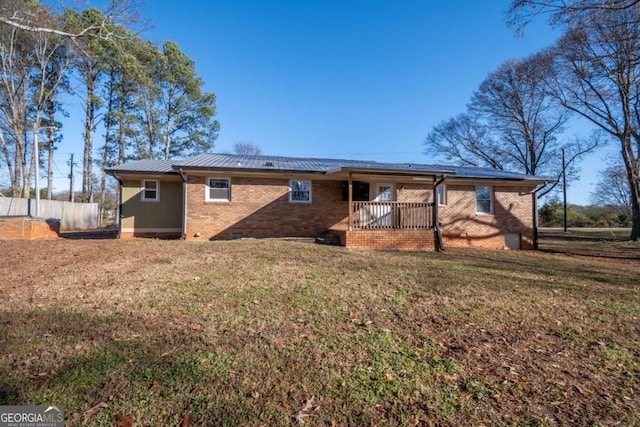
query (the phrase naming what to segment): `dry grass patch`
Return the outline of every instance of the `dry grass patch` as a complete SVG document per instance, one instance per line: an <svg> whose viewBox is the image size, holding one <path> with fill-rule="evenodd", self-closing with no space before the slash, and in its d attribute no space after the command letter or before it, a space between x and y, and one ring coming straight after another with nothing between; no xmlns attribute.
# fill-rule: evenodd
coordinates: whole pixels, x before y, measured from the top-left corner
<svg viewBox="0 0 640 427"><path fill-rule="evenodd" d="M96 241L49 240L28 242L2 242L0 321L0 404L64 404L69 425L113 425L117 417L135 420L140 425L177 425L186 420L195 425L371 425L640 425L639 263L628 257L577 256L580 244L588 248L592 242L573 241L573 253L561 248L568 243L549 239L545 243L554 253L451 250L444 253L399 253L361 252L283 240L251 240L209 243L152 240ZM640 247L628 245L633 254Z"/></svg>

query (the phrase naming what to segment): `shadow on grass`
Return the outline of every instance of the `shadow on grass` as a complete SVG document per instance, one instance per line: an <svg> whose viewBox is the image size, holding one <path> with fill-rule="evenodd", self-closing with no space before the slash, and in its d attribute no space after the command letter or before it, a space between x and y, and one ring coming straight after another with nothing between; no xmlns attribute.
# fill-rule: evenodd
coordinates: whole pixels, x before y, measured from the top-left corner
<svg viewBox="0 0 640 427"><path fill-rule="evenodd" d="M2 311L0 315L5 321L2 326L9 332L0 338L0 360L6 361L0 369L0 405L61 405L65 407L67 425L112 425L118 415L132 414L150 425L179 425L186 415L210 421L217 425L235 425L247 423L259 416L252 408L242 408L241 403L248 393L243 390L242 380L229 375L231 354L209 350L195 331L166 330L160 325L146 325L134 315L104 317L88 312L34 309L28 312Z"/></svg>
<svg viewBox="0 0 640 427"><path fill-rule="evenodd" d="M621 231L614 231L599 230L595 231L579 231L575 232L571 231L567 233L559 232L546 232L540 234L540 252L598 258L624 260L640 260L640 245L636 242L629 241L628 237L624 237Z"/></svg>
<svg viewBox="0 0 640 427"><path fill-rule="evenodd" d="M118 235L118 229L105 229L103 230L75 231L60 232L59 235L62 238L72 240L105 240L116 239Z"/></svg>

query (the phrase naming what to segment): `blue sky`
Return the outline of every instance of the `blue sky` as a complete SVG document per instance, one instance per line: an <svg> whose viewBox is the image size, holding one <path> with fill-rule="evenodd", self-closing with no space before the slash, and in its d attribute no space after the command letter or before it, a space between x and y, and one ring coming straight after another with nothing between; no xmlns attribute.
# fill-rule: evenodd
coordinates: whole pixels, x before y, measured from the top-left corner
<svg viewBox="0 0 640 427"><path fill-rule="evenodd" d="M234 142L253 142L267 155L305 156L433 163L424 153L423 141L434 125L464 111L472 93L487 75L509 58L521 58L551 44L556 36L542 20L528 28L521 39L505 26L504 14L510 0L465 1L461 0L439 1L322 0L237 1L150 0L141 13L154 27L143 35L161 45L164 40L174 40L196 63L197 72L205 80L205 90L215 92L221 131L214 152L232 152ZM81 161L81 114L73 113L74 107L69 105L72 116L65 121L63 143L56 156L57 175L56 190L61 191L68 187L67 161L71 152ZM570 187L569 202L586 204L605 151L589 157L582 165L582 179ZM97 147L103 137L100 129L96 134Z"/></svg>

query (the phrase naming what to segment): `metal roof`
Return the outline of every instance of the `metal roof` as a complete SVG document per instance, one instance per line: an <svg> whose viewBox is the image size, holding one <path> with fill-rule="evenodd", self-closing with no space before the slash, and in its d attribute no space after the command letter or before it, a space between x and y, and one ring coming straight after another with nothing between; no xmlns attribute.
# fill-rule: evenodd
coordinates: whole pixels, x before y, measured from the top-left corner
<svg viewBox="0 0 640 427"><path fill-rule="evenodd" d="M530 180L550 182L554 180L548 178L512 172L495 169L491 168L470 166L454 166L455 176L457 178L482 179L492 179L515 180Z"/></svg>
<svg viewBox="0 0 640 427"><path fill-rule="evenodd" d="M173 174L177 173L172 166L174 162L170 160L150 159L145 159L106 168L104 172L114 174L112 173L154 174Z"/></svg>
<svg viewBox="0 0 640 427"><path fill-rule="evenodd" d="M183 160L174 162L174 169L181 169L185 170L194 169L222 170L272 171L285 172L300 172L329 174L341 171L362 171L388 173L426 173L430 174L441 173L453 173L452 167L447 167L421 164L405 163L393 163L357 160L310 158L304 158L273 156L256 156L221 154L202 154Z"/></svg>
<svg viewBox="0 0 640 427"><path fill-rule="evenodd" d="M291 172L304 173L331 174L343 171L392 174L417 175L446 175L452 178L516 180L543 182L553 181L546 178L488 168L467 166L433 165L414 163L397 163L355 160L289 157L277 156L258 156L227 154L213 154L209 153L197 155L183 160L142 160L105 169L109 173L175 173L179 171L200 170L264 172Z"/></svg>

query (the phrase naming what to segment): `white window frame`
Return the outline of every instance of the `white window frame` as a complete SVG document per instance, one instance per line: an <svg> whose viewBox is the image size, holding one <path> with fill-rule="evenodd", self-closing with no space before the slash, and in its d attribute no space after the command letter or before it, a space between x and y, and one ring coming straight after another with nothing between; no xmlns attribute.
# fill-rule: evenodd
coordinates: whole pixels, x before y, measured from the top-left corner
<svg viewBox="0 0 640 427"><path fill-rule="evenodd" d="M141 179L141 202L158 202L160 199L160 181L156 179ZM155 189L149 191L155 191L155 197L151 198L146 196L147 186L146 182L155 182Z"/></svg>
<svg viewBox="0 0 640 427"><path fill-rule="evenodd" d="M445 183L440 185L435 188L435 197L438 204L438 205L442 206L446 206L447 204L447 191ZM440 194L438 193L441 192Z"/></svg>
<svg viewBox="0 0 640 427"><path fill-rule="evenodd" d="M225 177L207 177L205 184L205 201L210 202L231 202L231 178ZM227 190L227 198L210 198L210 189L211 191L210 182L211 180L227 181L228 185Z"/></svg>
<svg viewBox="0 0 640 427"><path fill-rule="evenodd" d="M299 203L308 204L312 202L312 181L310 180L290 180L289 183L289 202L292 203ZM308 189L309 196L308 200L294 200L293 197L294 190L293 189L293 185L294 181L295 183L302 182L306 182L308 183L309 191Z"/></svg>
<svg viewBox="0 0 640 427"><path fill-rule="evenodd" d="M494 211L494 203L493 186L481 185L475 187L476 191L475 190L476 209L476 213L482 215L492 215ZM487 212L479 210L479 205L478 190L484 188L489 189L489 211ZM486 200L485 198L480 200Z"/></svg>

